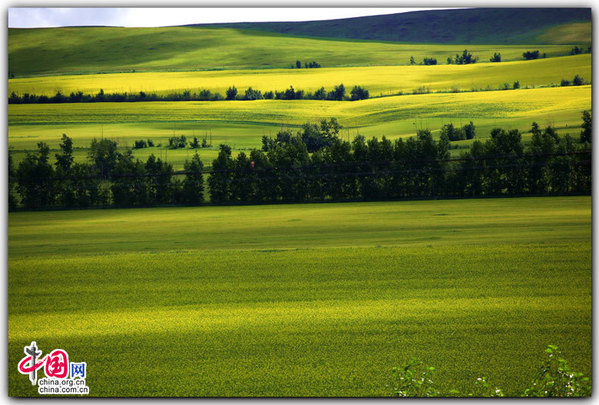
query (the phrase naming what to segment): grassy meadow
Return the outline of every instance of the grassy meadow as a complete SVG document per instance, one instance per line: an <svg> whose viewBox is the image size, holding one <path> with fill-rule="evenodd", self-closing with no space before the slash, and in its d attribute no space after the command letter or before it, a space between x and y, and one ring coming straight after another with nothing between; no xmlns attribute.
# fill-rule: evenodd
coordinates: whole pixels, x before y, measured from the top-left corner
<svg viewBox="0 0 599 405"><path fill-rule="evenodd" d="M9 218L9 324L9 364L15 364L23 355L23 347L35 339L43 351L58 347L67 350L73 361L87 361L90 396L385 396L393 367L415 356L437 368L436 381L442 388L472 389L476 377L483 376L510 395L518 395L529 381L547 344L558 344L574 369L589 373L591 368L591 197L536 198L226 207L215 207L10 213ZM29 380L9 366L9 395L35 395Z"/></svg>
<svg viewBox="0 0 599 405"><path fill-rule="evenodd" d="M336 67L312 69L268 69L232 70L182 72L161 72L44 76L10 79L8 92L22 95L26 93L53 96L59 91L68 96L71 92L81 91L85 94L97 94L102 89L107 93L149 93L166 94L174 92L181 93L187 90L198 93L202 88L224 95L229 87L236 86L241 94L249 87L263 91L283 91L291 86L312 93L323 87L329 91L342 82L350 91L353 86L359 85L369 90L371 97L409 93L425 87L432 91L464 91L494 89L503 89L505 82L511 87L515 81L519 81L521 88L559 85L562 79L571 80L577 74L590 82L592 78L590 54L577 55L534 60L494 63L479 63L467 65L448 65L442 60L440 65Z"/></svg>
<svg viewBox="0 0 599 405"><path fill-rule="evenodd" d="M9 92L52 95L59 91L66 95L78 91L94 94L102 89L106 92L155 92L159 94L207 89L224 94L228 87L236 86L241 94L249 87L263 91L285 90L290 86L312 93L323 86L329 91L341 82L350 90L356 84L368 89L372 98L356 102L339 102L308 100L269 100L224 102L172 102L9 105L8 118L9 143L17 163L42 140L55 150L63 133L74 139L76 161L85 161L91 138L106 137L117 140L121 149L131 147L136 139L151 139L162 146L135 151L135 156L145 160L151 153L166 159L178 170L194 152L187 149L167 151L165 147L170 136L205 137L212 142L212 147L199 150L205 165L210 165L221 142L230 145L235 152L260 147L262 136L274 136L282 128L295 128L306 122L335 117L344 127L341 136L351 139L357 135L394 138L414 136L418 129L429 128L436 136L444 124L464 125L471 121L477 126L477 138L486 139L494 126L527 131L534 120L543 127L550 125L565 133L579 134L581 112L591 108L591 87L553 87L578 75L592 82L591 54L567 56L576 41L583 45L588 23L577 23L576 30L569 24L533 33L529 38L545 35L545 44L524 45L421 44L296 37L252 30L208 27L118 28L103 27L9 30L9 70L15 77L8 80ZM462 52L465 48L480 58L479 63L468 65L445 65L446 58ZM314 69L288 69L298 59L302 61L317 61L325 67ZM437 57L440 66L409 66L410 55L419 62L425 57ZM554 30L576 32L567 44L556 44ZM522 52L534 49L547 54L547 58L522 61ZM502 53L502 63L490 63L489 58L496 52ZM520 82L521 90L497 90ZM456 145L465 149L472 141L458 141ZM415 91L432 93L411 95Z"/></svg>
<svg viewBox="0 0 599 405"><path fill-rule="evenodd" d="M411 55L419 62L425 57L434 57L444 64L447 58L463 51L465 46L458 44L414 44L353 40L334 40L294 37L257 31L220 28L188 27L136 28L98 27L80 28L71 27L47 29L11 29L8 34L9 72L18 77L43 74L91 74L113 72L167 71L172 70L186 71L219 69L274 68L288 68L297 61L315 61L326 67L386 65L408 65ZM537 44L523 45L467 45L468 50L479 57L482 62L489 61L495 52L500 52L504 61L521 60L523 52L537 50L549 57L568 55L573 45Z"/></svg>
<svg viewBox="0 0 599 405"><path fill-rule="evenodd" d="M391 138L414 136L418 128L430 128L437 137L441 127L449 122L461 126L473 121L477 128L477 138L485 140L494 126L527 131L535 120L542 127L550 125L558 129L561 134L570 133L575 137L580 133L581 111L591 108L591 86L575 86L512 90L504 91L409 95L377 98L352 102L344 102L309 100L262 100L248 101L99 103L9 105L8 129L9 143L18 161L41 140L57 149L62 132L73 138L76 158L84 161L91 139L103 137L116 139L121 147L131 147L136 139L151 139L162 146L135 151L135 155L145 159L151 153L166 158L177 168L182 168L184 161L195 152L189 149L165 150L169 137L182 135L201 138L211 135L213 147L199 150L200 156L208 166L216 156L219 143L225 143L237 151L261 147L261 136L274 136L281 128L298 126L308 121L317 121L324 118L336 117L344 127L340 136L353 138L358 134ZM466 146L470 141L456 142ZM528 139L531 134L524 134L524 140Z"/></svg>
<svg viewBox="0 0 599 405"><path fill-rule="evenodd" d="M87 361L91 397L249 396L366 397L389 396L393 368L415 357L436 368L435 382L444 394L454 387L468 393L481 376L510 396L520 395L533 376L548 344L558 345L574 370L592 373L591 310L591 196L236 206L218 206L13 212L8 213L8 396L37 396L37 389L16 369L24 348L34 340L45 355L55 348L66 349L72 362ZM72 138L74 161L86 162L92 138L116 139L120 153L132 147L135 141L151 139L156 146L132 151L143 162L152 154L180 170L196 149L167 149L169 137L206 138L212 145L197 150L206 169L217 156L220 143L231 146L233 154L261 147L262 137L334 117L343 127L338 136L347 141L359 136L395 139L415 136L419 129L430 129L437 140L445 123L461 127L473 121L477 140L486 140L493 128L518 129L525 144L530 143L532 122L580 138L583 111L592 109L592 55L568 55L576 43L586 50L590 43L590 21L553 22L552 11L543 11L542 24L518 25L509 8L501 12L512 31L504 40L487 23L486 11L472 11L472 33L465 26L417 26L440 41L426 44L341 38L310 38L249 29L202 26L147 28L82 27L41 29L8 29L8 93L45 95L82 93L169 93L207 89L223 94L234 85L242 96L248 86L263 92L293 88L310 92L344 83L348 93L356 84L370 91L370 98L358 101L287 100L8 104L8 144L16 166L42 142L48 143L53 166L62 133ZM446 65L446 59L466 50L481 59L474 65ZM347 30L338 22L319 26L321 31L340 35ZM452 141L452 156L467 149L474 140ZM322 68L290 69L296 60L321 63ZM359 23L371 30L362 34L387 38L369 20ZM424 57L438 59L439 66L409 65L411 55L419 64ZM577 74L586 80L582 86L559 86L563 78L571 81ZM524 62L522 52L536 50L547 57ZM501 53L501 63L489 63L495 52ZM268 30L284 29L274 22ZM454 37L468 44L450 43Z"/></svg>
<svg viewBox="0 0 599 405"><path fill-rule="evenodd" d="M550 9L528 8L470 8L447 10L442 9L419 12L380 15L322 21L312 21L288 23L282 22L241 23L220 24L216 27L244 29L251 29L290 35L327 38L409 42L424 44L438 43L445 44L561 44L590 43L591 33L591 10L583 8L560 8Z"/></svg>

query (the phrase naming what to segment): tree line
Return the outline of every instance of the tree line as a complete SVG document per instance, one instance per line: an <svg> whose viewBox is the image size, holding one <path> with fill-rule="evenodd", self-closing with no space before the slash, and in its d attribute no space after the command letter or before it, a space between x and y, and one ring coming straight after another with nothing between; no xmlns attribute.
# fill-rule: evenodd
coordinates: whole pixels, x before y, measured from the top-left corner
<svg viewBox="0 0 599 405"><path fill-rule="evenodd" d="M208 174L209 199L212 204L299 202L362 200L387 200L500 196L591 194L591 147L592 121L590 112L584 111L579 140L569 135L560 136L552 126L542 129L534 122L531 128L531 141L526 147L518 130L492 129L490 138L485 141L474 140L469 150L454 158L450 157L449 128L445 126L438 141L434 139L430 130L419 130L415 137L392 141L384 137L367 139L359 134L350 142L341 139L338 134L341 127L335 119L306 124L295 133L288 130L281 131L273 138L263 137L262 147L233 157L230 146L220 144L219 153L210 171L205 170L197 153L185 163L183 171L174 172L171 165L152 155L144 162L134 158L130 150L118 153L116 142L105 139L92 141L87 163L73 163L71 139L64 134L54 165L49 162L49 147L44 143L39 143L37 152L31 153L15 168L9 153L9 208L89 207L96 206L137 207L159 205L198 205L204 201L204 174Z"/></svg>
<svg viewBox="0 0 599 405"><path fill-rule="evenodd" d="M57 103L81 103L104 102L137 102L160 101L207 101L240 100L276 99L287 100L303 99L326 100L334 100L338 101L347 100L353 101L369 98L369 91L361 86L354 86L348 93L345 86L341 84L328 91L324 86L314 92L307 92L303 90L295 89L291 85L287 90L277 91L269 91L263 92L249 87L242 93L233 85L226 90L225 95L205 89L195 92L187 90L180 93L170 93L161 95L154 93L148 93L141 91L137 93L106 93L101 89L97 94L85 94L81 91L71 92L68 96L63 94L59 89L54 96L39 95L27 93L21 95L12 92L8 99L8 104L34 104Z"/></svg>
<svg viewBox="0 0 599 405"><path fill-rule="evenodd" d="M545 58L547 57L546 53L540 54L540 50L536 50L534 51L525 51L522 55L525 60L532 60L540 58ZM590 45L586 50L586 51L581 47L576 46L569 51L569 55L576 55L584 53L591 53L592 49Z"/></svg>
<svg viewBox="0 0 599 405"><path fill-rule="evenodd" d="M50 164L50 149L46 143L40 141L37 152L30 153L15 167L11 151L8 155L9 209L20 207L27 209L49 208L53 207L78 208L97 206L133 207L176 204L197 205L204 201L204 170L202 161L197 153L184 163L184 176L176 176L172 165L151 154L145 163L134 157L129 149L122 153L117 150L117 142L109 139L92 139L87 161L82 163L75 163L73 155L73 143L71 138L63 134L60 145L60 153L55 154L55 164Z"/></svg>
<svg viewBox="0 0 599 405"><path fill-rule="evenodd" d="M309 68L320 68L323 66L322 65L314 61L310 62L305 62L304 64L304 68L308 69ZM292 69L295 68L299 69L302 68L302 63L300 60L296 60L296 61L295 65L292 65L290 66Z"/></svg>
<svg viewBox="0 0 599 405"><path fill-rule="evenodd" d="M478 56L474 56L466 49L460 54L456 54L455 57L447 57L447 64L470 64L475 63L479 60ZM525 51L522 55L525 60L530 60L537 59L540 57L545 58L547 57L546 53L540 54L539 49L534 51ZM437 59L425 57L420 64L423 65L437 65ZM569 51L569 55L577 55L585 52L585 50L581 47L576 46ZM501 53L494 52L494 56L490 58L490 62L502 62ZM409 65L416 65L417 63L414 57L410 56ZM589 46L586 51L587 54L591 52L591 47Z"/></svg>
<svg viewBox="0 0 599 405"><path fill-rule="evenodd" d="M591 194L591 154L589 129L583 129L580 140L567 135L560 137L552 126L541 130L534 122L530 146L524 147L519 130L492 129L491 138L484 142L474 140L470 150L453 159L449 155L450 141L446 132L436 141L429 130L419 130L416 137L396 140L356 137L351 143L332 136L330 144L310 154L300 132L294 136L279 134L271 141L263 142L269 147L232 156L230 148L222 144L208 181L212 203L261 203L360 200L388 200L428 198L448 198L566 194Z"/></svg>

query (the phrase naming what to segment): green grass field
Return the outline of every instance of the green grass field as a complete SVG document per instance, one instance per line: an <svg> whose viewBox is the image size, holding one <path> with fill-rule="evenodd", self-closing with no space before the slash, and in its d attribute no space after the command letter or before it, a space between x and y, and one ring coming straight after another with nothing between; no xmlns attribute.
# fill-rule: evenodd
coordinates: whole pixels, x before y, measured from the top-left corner
<svg viewBox="0 0 599 405"><path fill-rule="evenodd" d="M519 81L521 88L559 85L562 79L571 80L577 74L590 82L592 78L590 53L579 55L524 61L493 63L480 63L468 65L405 66L378 66L307 69L268 69L207 71L187 72L161 72L50 76L9 79L9 94L13 92L22 95L26 93L53 96L59 90L66 95L80 90L85 94L96 94L102 89L107 93L136 93L140 92L164 94L171 92L181 93L186 90L199 93L200 89L207 89L224 95L229 87L236 86L241 94L249 87L263 91L283 91L291 86L312 93L324 86L329 91L342 82L350 92L353 86L360 85L369 90L371 97L413 92L424 85L432 91L466 91L486 89L502 89L505 82L511 87L515 81Z"/></svg>
<svg viewBox="0 0 599 405"><path fill-rule="evenodd" d="M44 354L55 348L66 349L72 361L87 361L90 396L386 396L392 368L415 356L437 368L436 383L443 388L471 389L477 377L483 376L510 395L519 394L531 378L547 344L558 344L575 370L591 372L591 197L553 197L538 198L226 207L216 207L11 213L8 218L9 292L9 396L36 396L36 389L15 369L25 347L34 339Z"/></svg>
<svg viewBox="0 0 599 405"><path fill-rule="evenodd" d="M71 74L108 72L149 71L266 68L286 68L298 61L315 61L326 67L387 65L407 65L412 55L420 62L425 57L435 57L443 64L447 58L463 51L464 45L387 43L383 42L300 38L250 30L188 27L140 28L89 27L85 28L10 29L8 35L8 71L18 77L41 74ZM495 52L500 52L504 61L522 59L522 53L529 50L538 50L549 57L568 55L573 45L523 45L467 45L468 50L479 57L482 62L488 62Z"/></svg>
<svg viewBox="0 0 599 405"><path fill-rule="evenodd" d="M590 43L591 33L591 10L582 8L571 9L559 8L548 9L528 8L468 8L470 9L430 10L423 12L414 12L322 21L294 22L259 22L204 25L204 27L216 27L258 30L283 34L326 38L376 40L410 42L423 44L438 43L467 44L561 44Z"/></svg>
<svg viewBox="0 0 599 405"><path fill-rule="evenodd" d="M435 135L443 125L449 123L462 126L471 121L475 123L479 140L487 138L492 128L498 127L528 131L533 121L544 127L550 125L557 128L563 136L566 132L576 137L580 132L581 112L591 108L591 86L580 86L479 92L409 95L364 100L356 102L344 102L305 100L278 100L195 102L101 103L63 104L9 105L8 125L9 146L15 150L15 160L18 161L40 141L46 142L53 148L58 148L61 134L65 133L74 139L74 147L83 148L76 152L77 160L84 160L91 140L102 136L117 140L122 147L131 147L136 139L151 139L164 146L134 152L143 160L151 153L166 158L177 168L181 168L185 160L195 153L188 149L167 152L164 147L172 135L202 138L211 133L213 148L198 151L206 165L216 157L219 143L229 144L236 151L261 147L261 136L275 136L280 129L287 126L296 127L308 121L314 121L335 116L345 128L340 135L351 140L359 133L367 137L386 137L391 139L415 135L418 128L430 128Z"/></svg>
<svg viewBox="0 0 599 405"><path fill-rule="evenodd" d="M37 388L16 369L25 347L35 340L45 355L57 347L67 351L71 361L86 362L91 397L247 396L389 396L393 368L415 357L436 368L435 383L445 395L452 388L469 393L480 376L510 396L522 394L549 344L558 345L574 371L592 372L591 196L564 197L243 206L217 206L8 213L8 396L37 396ZM519 129L528 143L532 121L579 138L582 112L592 108L592 85L557 87L577 74L592 84L592 55L568 56L575 43L587 50L592 36L588 10L538 11L536 22L521 24L535 10L472 10L437 12L432 24L420 24L434 14L403 15L396 26L383 16L358 20L362 38L435 38L428 44L302 37L255 30L258 26L240 25L240 29L211 26L147 28L96 28L8 29L8 93L25 94L143 92L163 94L206 89L223 94L233 84L242 95L248 86L266 92L292 87L310 92L344 83L348 92L357 84L369 90L371 99L356 101L281 100L38 104L8 105L8 142L16 165L41 142L49 143L53 165L62 133L73 139L75 161L86 161L92 138L116 139L122 152L140 139L152 139L157 146L133 151L143 161L152 153L179 169L196 152L191 149L166 150L169 136L206 137L213 145L198 151L206 167L210 167L221 143L231 146L234 154L260 147L262 136L275 136L279 130L335 117L343 127L339 137L409 137L428 127L436 138L442 125L475 123L477 140L487 140L492 128ZM263 29L307 35L352 36L341 21L292 27L268 22ZM466 49L481 59L474 65L446 65L446 59ZM439 66L409 66L410 56L420 63L425 56L437 58ZM290 69L296 60L321 63L322 69ZM536 50L547 57L523 62L523 52ZM520 90L498 90L518 80ZM501 53L502 63L488 62L495 52ZM454 142L465 149L472 140Z"/></svg>

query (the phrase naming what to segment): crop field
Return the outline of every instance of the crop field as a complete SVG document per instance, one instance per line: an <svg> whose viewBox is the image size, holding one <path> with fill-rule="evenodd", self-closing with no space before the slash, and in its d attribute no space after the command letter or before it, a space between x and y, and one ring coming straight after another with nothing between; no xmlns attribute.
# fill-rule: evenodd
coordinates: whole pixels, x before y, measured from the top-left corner
<svg viewBox="0 0 599 405"><path fill-rule="evenodd" d="M443 64L448 57L464 51L464 45L387 43L383 42L299 38L256 31L219 28L181 27L158 28L70 28L10 30L8 36L9 72L19 77L38 74L92 74L103 72L149 71L266 68L288 68L297 61L315 61L326 67L385 65L407 65L412 55L419 62L425 57L435 57ZM495 52L500 52L504 61L520 60L524 51L538 50L549 57L568 55L572 45L524 45L467 45L468 50L479 57L481 61L489 61Z"/></svg>
<svg viewBox="0 0 599 405"><path fill-rule="evenodd" d="M44 355L59 348L68 352L70 362L86 362L90 397L383 397L392 395L393 369L415 358L435 368L434 384L445 397L454 388L464 395L477 390L479 376L509 396L520 396L534 377L548 345L557 345L573 370L592 376L592 216L590 151L592 98L591 9L503 9L473 8L361 17L348 20L215 24L143 28L110 27L8 28L7 136L10 160L8 183L8 394L12 397L38 396L38 391L16 366L33 340ZM445 161L447 143L437 148L428 135L390 153L388 143L356 143L349 152L330 139L331 133L348 142L357 136L404 140L427 128L438 141L442 130L453 158L490 138L492 129L519 130L522 142L503 130L470 161ZM214 101L148 101L100 102L52 103L72 94L155 94L164 100L208 90L223 96L235 85L238 99ZM280 139L267 157L235 158L262 147L263 137L275 137L283 129L303 138ZM305 91L298 99L241 100L248 88L262 92ZM198 162L171 178L169 163L177 172L198 152L206 172L200 181ZM328 95L341 83L347 92L316 101L312 95L323 87ZM143 165L120 155L140 144L151 139L153 146L131 150ZM221 145L230 147L234 161L217 159ZM333 118L343 127L337 133L333 120L319 128L301 126ZM236 201L295 201L281 204L237 205ZM404 196L434 196L423 200L381 201ZM530 131L533 121L544 131L535 138ZM93 155L90 142L103 138L117 142L100 142ZM351 97L355 85L370 93ZM438 196L485 196L434 200ZM436 58L437 65L424 65L424 58ZM293 171L299 161L312 164Z"/></svg>
<svg viewBox="0 0 599 405"><path fill-rule="evenodd" d="M414 356L437 368L435 381L443 388L471 389L477 377L483 376L510 395L519 394L528 383L547 344L558 344L575 371L591 372L591 197L555 197L542 198L220 207L9 213L9 320L8 324L9 364L15 364L23 355L23 347L34 339L42 350L60 347L68 351L71 360L88 362L87 384L92 396L386 396L392 368ZM31 383L9 366L9 395L32 395Z"/></svg>
<svg viewBox="0 0 599 405"><path fill-rule="evenodd" d="M502 91L411 95L377 98L353 102L305 100L275 100L196 102L94 103L9 105L9 144L15 151L15 160L20 160L28 150L33 150L38 142L43 141L56 149L63 132L73 138L77 159L84 159L92 138L106 137L118 140L121 147L132 146L136 139L152 139L163 146L134 152L142 159L151 153L167 158L177 168L181 168L186 158L194 153L190 149L166 151L164 147L172 135L203 138L211 136L213 147L198 151L207 165L217 156L218 144L225 143L237 151L260 147L262 136L274 136L281 128L298 126L308 121L317 121L324 118L336 117L344 127L340 136L352 138L358 134L391 138L414 136L417 129L430 128L435 135L444 124L464 125L473 120L477 128L477 138L486 139L493 127L500 127L528 131L534 120L542 126L552 125L563 134L570 132L573 136L579 133L581 111L591 109L591 86L574 86ZM524 140L531 135L525 133Z"/></svg>
<svg viewBox="0 0 599 405"><path fill-rule="evenodd" d="M141 92L162 94L189 91L198 93L202 88L224 95L229 87L236 86L241 94L249 87L263 91L283 91L291 86L312 93L324 86L329 91L342 82L349 90L356 85L364 86L374 96L411 93L424 86L433 91L465 91L489 89L502 89L506 82L510 87L518 80L522 88L559 85L562 79L571 80L577 74L590 82L592 78L590 54L577 55L534 60L496 63L479 63L468 65L402 66L380 66L307 69L229 70L213 71L132 73L50 76L9 79L9 91L21 95L26 93L53 96L59 90L66 95L80 90L85 94L97 94L101 89L108 93L136 93Z"/></svg>

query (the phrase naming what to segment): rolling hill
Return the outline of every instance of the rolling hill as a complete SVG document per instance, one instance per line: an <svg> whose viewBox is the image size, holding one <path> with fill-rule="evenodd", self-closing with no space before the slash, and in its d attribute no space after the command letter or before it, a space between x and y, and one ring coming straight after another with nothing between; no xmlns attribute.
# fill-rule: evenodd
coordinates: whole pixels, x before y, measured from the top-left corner
<svg viewBox="0 0 599 405"><path fill-rule="evenodd" d="M474 8L467 9L435 10L321 21L220 24L210 25L242 29L249 29L301 36L423 43L480 44L569 44L583 41L590 42L591 8ZM553 31L563 29L563 25L572 23L587 23L576 27L579 35L573 36L558 36L546 35Z"/></svg>
<svg viewBox="0 0 599 405"><path fill-rule="evenodd" d="M472 9L432 11L314 22L290 23L261 23L149 28L89 27L26 29L8 29L8 65L10 78L37 75L87 74L112 72L173 71L288 68L298 61L315 61L326 67L407 65L412 55L419 63L425 57L435 57L443 64L448 57L462 52L466 46L480 57L480 62L487 62L494 52L500 52L504 61L522 60L522 52L536 49L548 57L568 55L574 44L587 47L591 40L590 9Z"/></svg>
<svg viewBox="0 0 599 405"><path fill-rule="evenodd" d="M346 86L348 93L354 85L364 86L370 93L370 97L387 96L402 93L411 93L424 86L429 91L462 91L503 89L506 82L510 87L517 80L522 87L542 87L558 85L562 79L572 80L575 75L580 75L587 81L592 81L591 54L582 54L526 61L518 61L486 64L421 66L382 66L338 67L315 69L251 69L184 72L151 72L50 76L19 78L9 80L9 93L14 92L21 95L25 93L53 96L59 91L66 95L79 91L88 94L97 94L102 88L106 93L121 92L135 93L139 92L167 94L171 92L182 92L186 90L196 93L205 88L223 95L230 86L236 86L241 94L249 87L262 91L283 91L291 86L309 92L314 92L323 86L329 91L341 82ZM481 58L488 56L488 50L482 49Z"/></svg>

